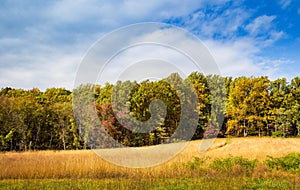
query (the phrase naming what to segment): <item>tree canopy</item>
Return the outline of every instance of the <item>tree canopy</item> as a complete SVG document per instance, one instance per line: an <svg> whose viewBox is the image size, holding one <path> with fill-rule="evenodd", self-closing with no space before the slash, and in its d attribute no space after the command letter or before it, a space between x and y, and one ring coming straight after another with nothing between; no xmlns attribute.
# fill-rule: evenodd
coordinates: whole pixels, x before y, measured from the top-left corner
<svg viewBox="0 0 300 190"><path fill-rule="evenodd" d="M181 121L185 122L185 132L190 130L193 139L208 138L219 135L246 136L268 136L275 132L280 132L285 136L300 136L300 78L296 77L289 82L284 78L272 80L265 76L257 77L240 77L236 78L213 75L206 76L198 72L193 72L186 79L182 79L176 72L166 78L158 81L146 80L140 83L133 81L119 81L115 84L106 83L105 85L83 84L72 91L62 88L49 88L43 92L36 88L30 90L16 89L6 87L1 89L0 94L0 151L8 151L13 150L17 151L55 149L71 149L94 148L105 142L114 147L111 140L113 139L121 145L132 146L139 146L152 145L176 141L176 135ZM191 86L198 102L193 111L186 114L183 105L192 106L192 96L186 92ZM153 127L141 124L155 116ZM192 128L193 124L192 118L197 118L196 128ZM152 102L158 100L164 103L163 107ZM138 127L150 127L142 132ZM111 139L105 137L100 134L108 134ZM93 109L84 109L88 105Z"/></svg>

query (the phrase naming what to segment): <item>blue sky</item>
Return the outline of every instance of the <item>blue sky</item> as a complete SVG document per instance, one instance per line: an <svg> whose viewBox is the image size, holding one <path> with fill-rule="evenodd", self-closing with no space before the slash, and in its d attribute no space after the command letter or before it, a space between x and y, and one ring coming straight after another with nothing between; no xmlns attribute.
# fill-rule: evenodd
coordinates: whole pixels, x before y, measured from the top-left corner
<svg viewBox="0 0 300 190"><path fill-rule="evenodd" d="M267 75L272 79L283 77L290 79L295 76L299 76L300 66L300 0L263 0L259 1L247 0L236 1L230 0L192 0L188 1L166 0L140 1L98 1L94 0L64 1L26 1L2 0L0 4L0 89L7 86L28 89L35 87L43 89L50 87L64 87L72 90L77 70L83 57L96 40L111 31L123 26L140 22L160 22L172 24L184 28L199 37L206 45L215 59L223 75L242 76L240 75L252 76ZM111 81L108 76L107 81Z"/></svg>

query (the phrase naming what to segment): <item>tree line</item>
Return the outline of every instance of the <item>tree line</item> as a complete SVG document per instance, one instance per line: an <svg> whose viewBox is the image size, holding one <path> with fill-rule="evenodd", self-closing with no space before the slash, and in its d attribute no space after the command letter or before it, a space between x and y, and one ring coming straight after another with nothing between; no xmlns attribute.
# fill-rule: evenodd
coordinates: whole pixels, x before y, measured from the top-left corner
<svg viewBox="0 0 300 190"><path fill-rule="evenodd" d="M273 134L279 134L283 136L300 136L300 77L295 77L289 82L284 78L272 80L265 76L257 77L240 77L236 78L213 75L206 76L199 72L193 72L183 80L176 72L166 78L158 81L152 81L146 80L140 83L133 81L119 81L115 84L106 83L105 85L83 84L70 91L63 88L51 88L41 91L36 88L29 90L7 88L2 88L0 92L0 151L7 151L13 150L18 151L52 149L56 150L94 148L104 142L111 143L108 139L98 137L105 133L124 146L142 146L169 143L170 137L185 133L192 132L191 139L196 139L227 135L236 136L269 136ZM157 118L155 128L146 133L137 131L140 123L148 120L152 117L151 109L158 110L156 114ZM187 112L183 109L183 105L192 105L191 96L187 91L189 84L193 89L197 99L196 109L191 112ZM86 110L81 110L81 106L85 104L92 104L97 117L95 121L88 121L90 113ZM158 99L164 102L165 113L161 112L160 107L150 103ZM184 121L185 131L178 132L180 121ZM196 128L192 128L196 114ZM130 113L126 113L126 105ZM129 119L135 118L135 123Z"/></svg>

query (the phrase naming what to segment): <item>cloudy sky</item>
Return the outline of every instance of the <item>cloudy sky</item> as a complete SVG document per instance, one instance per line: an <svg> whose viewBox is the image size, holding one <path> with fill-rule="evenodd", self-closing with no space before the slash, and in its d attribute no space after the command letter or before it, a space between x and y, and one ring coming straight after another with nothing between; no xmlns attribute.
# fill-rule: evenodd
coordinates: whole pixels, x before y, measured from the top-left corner
<svg viewBox="0 0 300 190"><path fill-rule="evenodd" d="M161 22L181 27L200 38L212 54L223 76L239 76L243 75L250 76L268 75L271 79L282 77L290 79L295 76L299 76L300 66L300 0L263 0L259 1L247 0L192 0L188 1L166 0L136 1L98 1L94 0L62 1L41 1L1 0L0 5L0 88L9 87L30 89L36 87L43 89L50 87L64 87L72 90L77 71L83 58L94 43L108 33L126 25L142 22ZM112 80L109 74L106 78L108 82Z"/></svg>

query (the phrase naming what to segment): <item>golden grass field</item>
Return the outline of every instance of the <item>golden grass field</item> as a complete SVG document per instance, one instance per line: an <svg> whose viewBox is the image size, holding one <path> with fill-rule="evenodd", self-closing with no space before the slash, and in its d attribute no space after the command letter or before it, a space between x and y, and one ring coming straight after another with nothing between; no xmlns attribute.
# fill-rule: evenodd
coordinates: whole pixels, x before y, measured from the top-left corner
<svg viewBox="0 0 300 190"><path fill-rule="evenodd" d="M269 156L276 157L284 156L291 152L296 152L300 153L300 138L266 138L251 137L247 138L230 138L216 139L212 146L206 152L198 152L201 140L191 141L183 151L167 162L154 167L144 168L129 168L114 165L102 159L91 150L52 151L13 152L0 153L0 187L9 189L10 185L14 184L16 179L21 180L34 180L41 180L54 179L58 180L65 179L71 180L96 179L102 180L102 183L115 183L117 178L119 184L124 180L129 179L130 183L135 183L138 181L147 181L143 183L155 183L159 179L173 179L173 183L177 180L188 179L185 181L194 180L198 180L194 183L200 183L204 176L210 179L218 175L224 181L228 180L232 183L238 183L239 181L230 181L230 176L223 174L219 175L213 170L194 171L186 167L186 163L192 162L196 156L202 159L207 158L208 161L203 163L203 168L212 160L216 158L225 158L231 156L241 156L252 160L256 159L262 162ZM255 169L254 174L251 179L264 178L276 178L288 179L291 174L276 172L267 172L266 168L262 166ZM294 184L300 183L300 176L293 175ZM117 189L126 189L132 186L127 186L125 181L122 186L117 186ZM240 178L246 177L243 175L235 175L235 177Z"/></svg>

